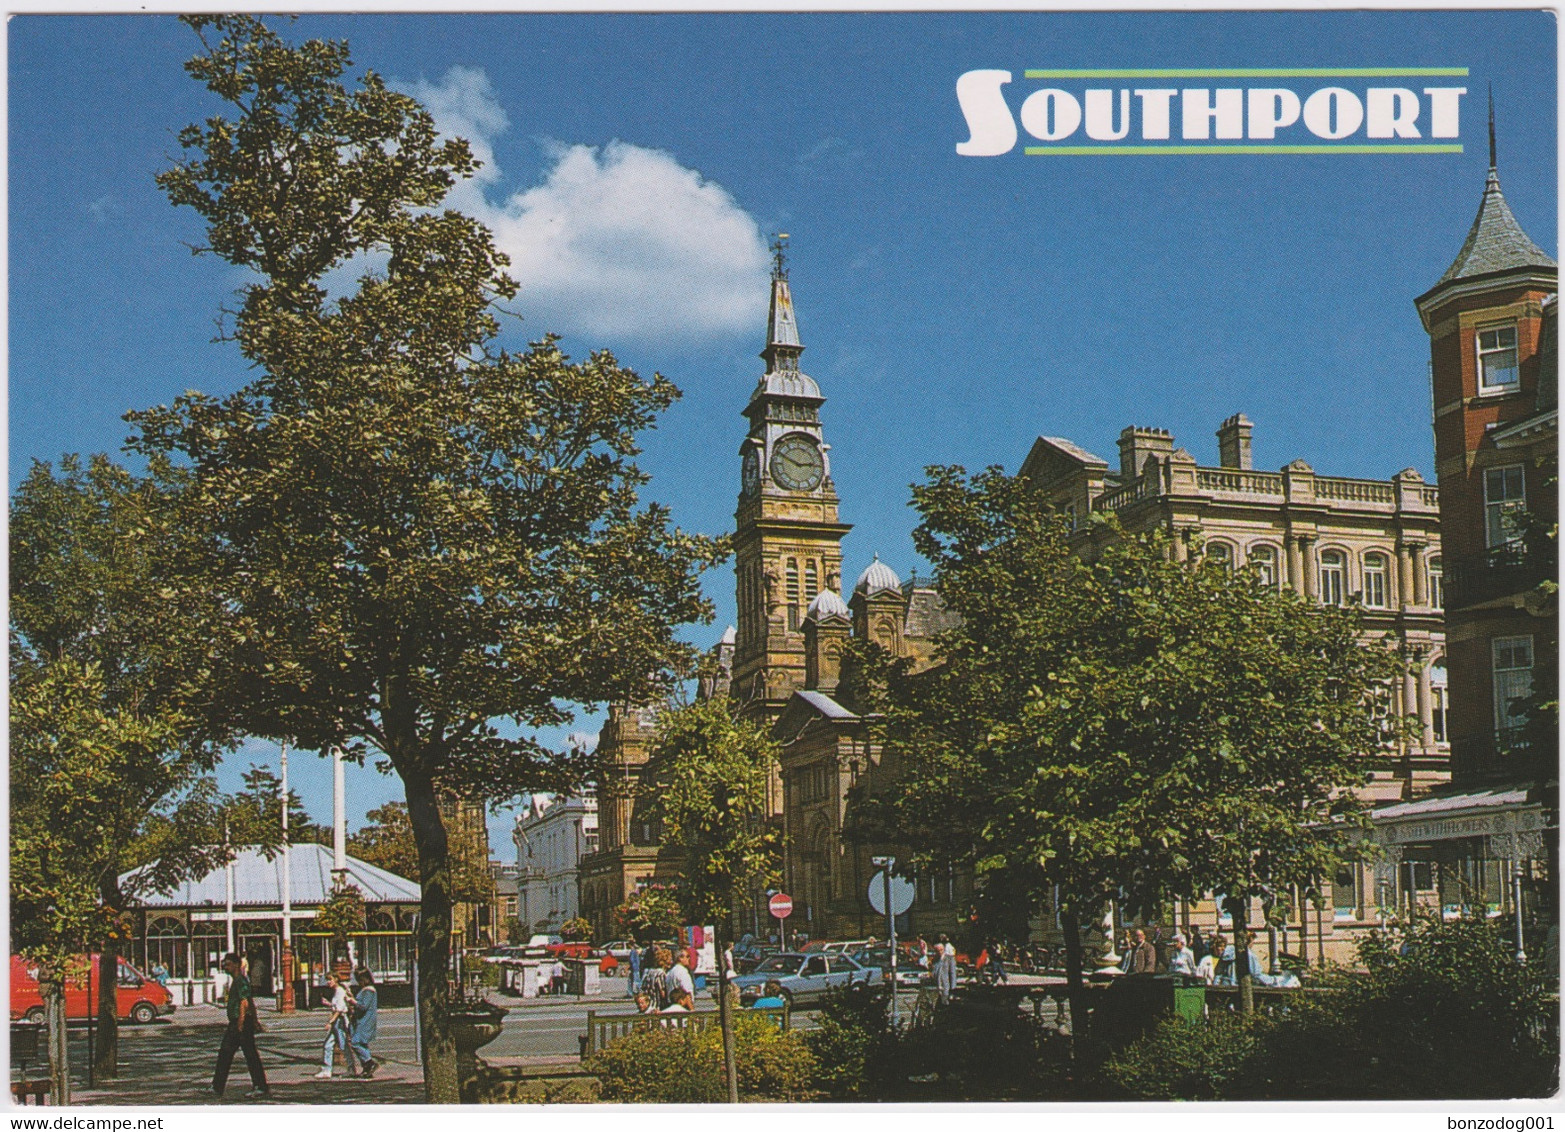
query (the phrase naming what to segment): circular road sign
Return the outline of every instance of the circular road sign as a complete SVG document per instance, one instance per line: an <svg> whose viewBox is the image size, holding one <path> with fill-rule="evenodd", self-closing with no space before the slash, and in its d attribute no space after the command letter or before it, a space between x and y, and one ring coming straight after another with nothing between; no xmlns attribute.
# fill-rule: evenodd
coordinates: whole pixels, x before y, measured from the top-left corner
<svg viewBox="0 0 1565 1132"><path fill-rule="evenodd" d="M791 897L784 893L777 893L769 899L769 909L772 916L780 920L788 918L793 910L793 903Z"/></svg>
<svg viewBox="0 0 1565 1132"><path fill-rule="evenodd" d="M891 876L890 881L891 914L900 915L909 909L914 900L915 888L912 882L903 877ZM869 882L868 896L871 906L877 913L886 914L886 874L883 870L876 873Z"/></svg>

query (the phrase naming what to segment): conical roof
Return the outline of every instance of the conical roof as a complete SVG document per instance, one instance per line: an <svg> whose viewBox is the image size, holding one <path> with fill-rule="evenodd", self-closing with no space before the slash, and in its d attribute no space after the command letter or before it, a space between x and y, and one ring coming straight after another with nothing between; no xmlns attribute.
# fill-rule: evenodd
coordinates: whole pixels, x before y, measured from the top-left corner
<svg viewBox="0 0 1565 1132"><path fill-rule="evenodd" d="M878 592L889 591L900 591L901 585L900 580L893 570L879 559L876 553L872 562L860 576L853 591L870 596Z"/></svg>
<svg viewBox="0 0 1565 1132"><path fill-rule="evenodd" d="M1491 165L1478 211L1464 243L1456 258L1435 286L1502 272L1532 268L1557 269L1556 261L1543 252L1524 232L1511 211L1502 193L1496 168Z"/></svg>
<svg viewBox="0 0 1565 1132"><path fill-rule="evenodd" d="M806 617L818 622L833 616L851 620L851 612L840 596L832 590L828 589L820 592L811 602L808 607Z"/></svg>

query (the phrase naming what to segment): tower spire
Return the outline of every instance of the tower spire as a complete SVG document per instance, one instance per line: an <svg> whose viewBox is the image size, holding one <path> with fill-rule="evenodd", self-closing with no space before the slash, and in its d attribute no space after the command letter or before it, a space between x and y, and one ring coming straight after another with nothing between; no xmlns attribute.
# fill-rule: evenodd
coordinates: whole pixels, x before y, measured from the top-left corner
<svg viewBox="0 0 1565 1132"><path fill-rule="evenodd" d="M1497 174L1496 144L1495 121L1492 81L1488 86L1488 132L1489 154L1489 169L1491 174Z"/></svg>
<svg viewBox="0 0 1565 1132"><path fill-rule="evenodd" d="M772 245L771 294L768 324L767 345L760 356L767 362L767 372L797 371L799 356L803 350L790 293L786 260L788 233L776 233Z"/></svg>

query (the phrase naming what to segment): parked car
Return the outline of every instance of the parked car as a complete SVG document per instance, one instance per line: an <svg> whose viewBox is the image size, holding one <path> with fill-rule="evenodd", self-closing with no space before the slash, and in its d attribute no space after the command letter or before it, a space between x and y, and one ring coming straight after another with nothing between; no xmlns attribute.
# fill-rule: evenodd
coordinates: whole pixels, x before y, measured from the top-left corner
<svg viewBox="0 0 1565 1132"><path fill-rule="evenodd" d="M641 950L639 945L632 941L622 940L616 940L602 945L601 950L614 958L619 963L627 963L632 952Z"/></svg>
<svg viewBox="0 0 1565 1132"><path fill-rule="evenodd" d="M561 940L546 945L545 952L548 957L554 959L570 958L575 959L586 959L591 957L594 949L588 941L565 941Z"/></svg>
<svg viewBox="0 0 1565 1132"><path fill-rule="evenodd" d="M173 1014L175 1007L173 997L166 988L121 958L119 962L116 992L116 1010L118 1019L142 1024L151 1023L161 1016ZM13 955L11 967L10 1011L12 1020L24 1019L41 1023L46 1015L37 976L37 966ZM98 1012L98 954L82 958L78 971L65 982L65 1007L68 1021L84 1020ZM91 976L89 980L86 963L91 962ZM89 1004L89 981L91 985L91 999Z"/></svg>
<svg viewBox="0 0 1565 1132"><path fill-rule="evenodd" d="M532 935L523 947L523 956L527 958L542 958L546 956L550 945L562 943L562 937L556 934L544 934L540 933Z"/></svg>
<svg viewBox="0 0 1565 1132"><path fill-rule="evenodd" d="M734 967L738 974L749 974L765 959L778 953L778 949L773 946L753 942L748 944L739 944L734 946Z"/></svg>
<svg viewBox="0 0 1565 1132"><path fill-rule="evenodd" d="M523 946L513 945L491 949L483 958L483 962L490 964L496 964L525 957L527 949Z"/></svg>
<svg viewBox="0 0 1565 1132"><path fill-rule="evenodd" d="M738 976L732 982L738 989L742 1004L752 1002L762 996L766 982L775 979L781 987L783 996L792 1006L820 1001L832 993L846 990L854 986L876 987L883 982L880 969L863 966L845 954L782 953L764 959L752 973Z"/></svg>
<svg viewBox="0 0 1565 1132"><path fill-rule="evenodd" d="M896 983L899 988L918 988L929 973L918 967L916 955L909 946L898 944ZM864 948L852 953L851 957L863 966L876 968L884 973L890 971L890 948L888 943L879 943L871 947Z"/></svg>

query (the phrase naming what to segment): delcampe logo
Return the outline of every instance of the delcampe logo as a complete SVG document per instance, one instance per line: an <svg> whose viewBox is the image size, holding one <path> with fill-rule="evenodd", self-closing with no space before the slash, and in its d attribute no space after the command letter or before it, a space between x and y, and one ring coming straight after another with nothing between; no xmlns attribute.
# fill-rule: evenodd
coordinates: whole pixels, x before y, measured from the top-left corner
<svg viewBox="0 0 1565 1132"><path fill-rule="evenodd" d="M1048 69L1025 70L1024 78L1049 83L1024 94L1014 115L1005 89L1014 78L1007 70L970 70L957 78L956 94L971 137L955 146L962 156L999 156L1014 150L1019 127L1041 144L1024 146L1026 155L1389 154L1461 153L1460 134L1460 106L1466 87L1428 84L1428 80L1467 77L1467 67L1422 68ZM1265 85L1218 85L1211 80L1268 80Z"/></svg>

